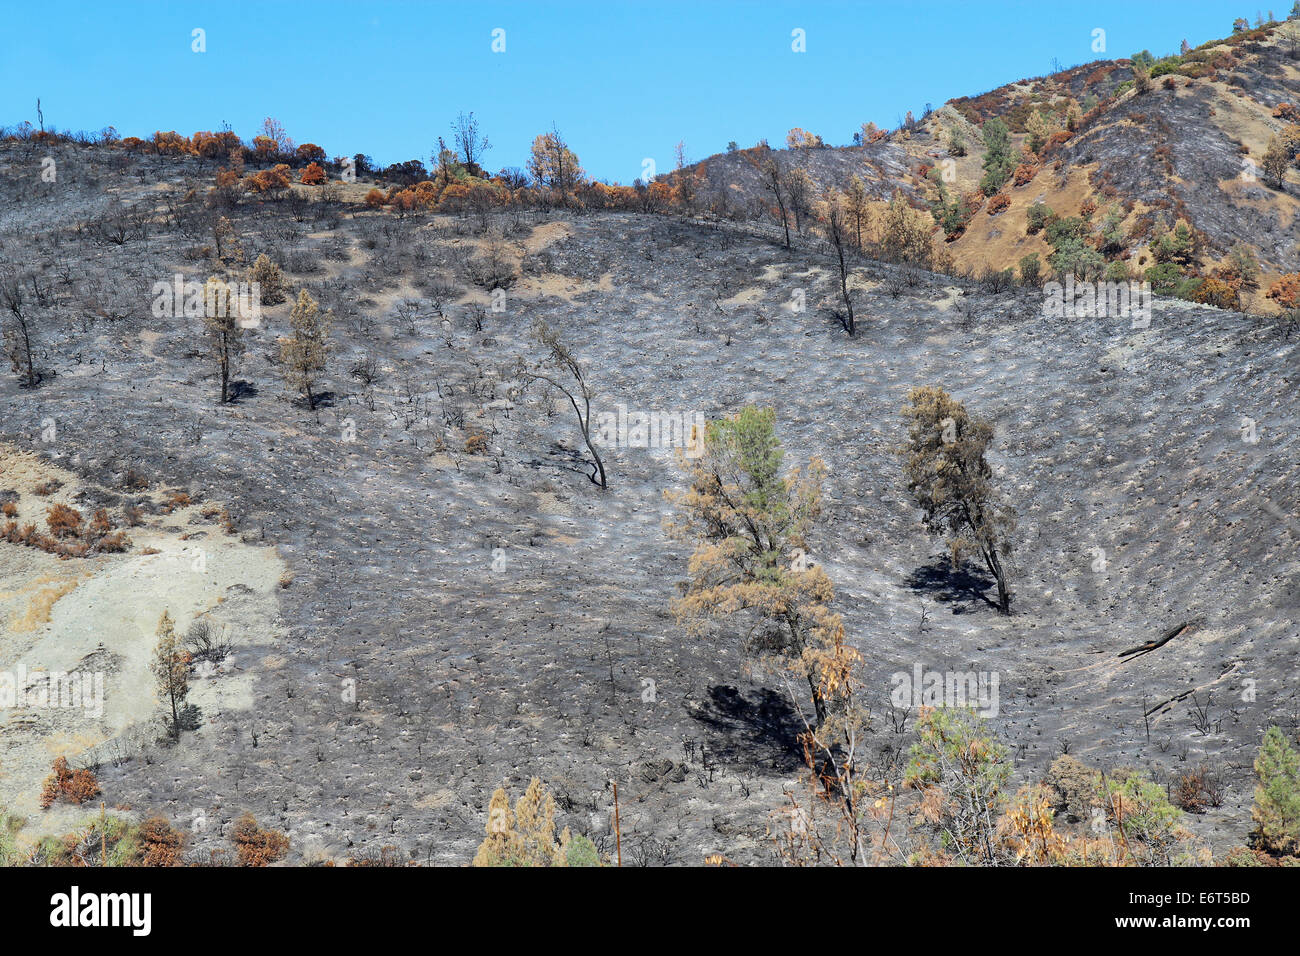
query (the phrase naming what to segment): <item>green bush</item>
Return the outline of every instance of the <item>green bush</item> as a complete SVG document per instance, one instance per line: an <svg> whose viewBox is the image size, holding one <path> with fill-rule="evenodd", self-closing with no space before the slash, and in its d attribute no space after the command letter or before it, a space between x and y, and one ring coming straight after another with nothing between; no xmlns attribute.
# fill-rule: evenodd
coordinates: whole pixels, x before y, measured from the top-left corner
<svg viewBox="0 0 1300 956"><path fill-rule="evenodd" d="M1176 295L1179 285L1184 280L1181 270L1175 263L1161 263L1148 268L1145 273L1145 280L1150 283L1154 294L1161 295Z"/></svg>
<svg viewBox="0 0 1300 956"><path fill-rule="evenodd" d="M1037 283L1041 270L1041 265L1039 257L1035 252L1020 258L1019 264L1022 285L1033 285Z"/></svg>
<svg viewBox="0 0 1300 956"><path fill-rule="evenodd" d="M1189 263L1195 250L1195 237L1186 221L1180 219L1171 230L1161 222L1157 226L1150 244L1150 250L1157 263L1174 262L1185 265Z"/></svg>
<svg viewBox="0 0 1300 956"><path fill-rule="evenodd" d="M1045 204L1040 202L1030 206L1027 212L1027 235L1034 235L1040 231L1055 218L1055 213Z"/></svg>
<svg viewBox="0 0 1300 956"><path fill-rule="evenodd" d="M992 118L984 125L983 135L986 152L982 165L985 172L981 180L980 187L986 196L993 196L1010 177L1018 162L1013 155L1008 128L999 118Z"/></svg>
<svg viewBox="0 0 1300 956"><path fill-rule="evenodd" d="M1057 217L1046 225L1045 240L1055 248L1072 241L1081 241L1087 233L1087 223L1080 217Z"/></svg>
<svg viewBox="0 0 1300 956"><path fill-rule="evenodd" d="M1261 847L1275 853L1300 854L1300 756L1278 727L1273 726L1265 733L1262 744L1254 765L1258 780L1254 795L1255 802L1252 817L1256 824L1255 836Z"/></svg>
<svg viewBox="0 0 1300 956"><path fill-rule="evenodd" d="M1118 259L1107 264L1102 276L1103 280L1107 282L1125 282L1129 281L1130 275L1127 263Z"/></svg>
<svg viewBox="0 0 1300 956"><path fill-rule="evenodd" d="M1139 770L1120 771L1104 781L1102 795L1109 821L1123 831L1123 843L1139 865L1172 865L1184 861L1181 844L1188 836L1181 826L1182 812L1169 801L1165 788L1151 780Z"/></svg>
<svg viewBox="0 0 1300 956"><path fill-rule="evenodd" d="M581 834L572 834L566 848L565 855L566 867L598 867L602 866L599 854L594 844L585 836Z"/></svg>
<svg viewBox="0 0 1300 956"><path fill-rule="evenodd" d="M0 867L18 866L22 861L17 846L16 834L21 827L23 822L20 817L12 816L0 809Z"/></svg>

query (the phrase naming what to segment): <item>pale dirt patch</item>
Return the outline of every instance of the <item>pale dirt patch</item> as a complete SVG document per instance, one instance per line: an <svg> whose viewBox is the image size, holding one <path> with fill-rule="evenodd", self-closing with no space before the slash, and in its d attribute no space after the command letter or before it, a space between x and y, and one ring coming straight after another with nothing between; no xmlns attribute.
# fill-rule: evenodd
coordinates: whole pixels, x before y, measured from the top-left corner
<svg viewBox="0 0 1300 956"><path fill-rule="evenodd" d="M613 276L612 272L604 272L597 281L593 281L552 273L525 277L512 288L511 292L522 296L553 297L570 301L579 296L594 292L614 292ZM482 294L482 298L489 299L488 294Z"/></svg>
<svg viewBox="0 0 1300 956"><path fill-rule="evenodd" d="M158 356L153 352L153 348L161 337L161 333L155 331L143 330L139 334L143 354L154 360L158 360Z"/></svg>
<svg viewBox="0 0 1300 956"><path fill-rule="evenodd" d="M931 303L936 309L946 312L952 309L961 297L962 291L959 287L953 286L944 287L945 297Z"/></svg>
<svg viewBox="0 0 1300 956"><path fill-rule="evenodd" d="M556 221L535 226L524 242L525 249L530 255L542 250L553 243L569 238L574 234L570 222Z"/></svg>

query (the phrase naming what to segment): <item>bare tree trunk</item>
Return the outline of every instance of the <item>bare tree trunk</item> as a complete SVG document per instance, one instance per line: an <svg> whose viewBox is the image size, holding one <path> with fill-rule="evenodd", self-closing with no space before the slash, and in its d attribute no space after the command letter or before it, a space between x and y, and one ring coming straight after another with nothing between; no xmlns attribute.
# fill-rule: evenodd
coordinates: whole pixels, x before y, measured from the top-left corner
<svg viewBox="0 0 1300 956"><path fill-rule="evenodd" d="M982 548L987 566L996 579L998 593L998 609L1005 614L1010 614L1009 607L1011 601L1011 597L1007 583L1005 571L997 555L995 546L987 545Z"/></svg>
<svg viewBox="0 0 1300 956"><path fill-rule="evenodd" d="M221 404L228 403L229 397L228 385L229 379L229 349L227 339L223 332L221 339L220 347L221 351L219 363L220 363L221 385Z"/></svg>
<svg viewBox="0 0 1300 956"><path fill-rule="evenodd" d="M580 426L586 446L594 461L595 470L590 478L603 489L607 489L607 478L603 463L595 447L590 434L590 399L583 399L586 410L585 416L579 410L576 402L570 395L570 400L578 416Z"/></svg>
<svg viewBox="0 0 1300 956"><path fill-rule="evenodd" d="M840 277L841 293L847 313L846 329L850 337L854 336L856 330L853 306L847 285L847 270L843 248L843 239L839 222L833 222L831 226L832 236L838 257Z"/></svg>
<svg viewBox="0 0 1300 956"><path fill-rule="evenodd" d="M36 384L36 380L29 334L27 323L25 319L19 318L19 325L22 333L24 342L24 354L26 359L27 369L27 380L29 388L34 388Z"/></svg>

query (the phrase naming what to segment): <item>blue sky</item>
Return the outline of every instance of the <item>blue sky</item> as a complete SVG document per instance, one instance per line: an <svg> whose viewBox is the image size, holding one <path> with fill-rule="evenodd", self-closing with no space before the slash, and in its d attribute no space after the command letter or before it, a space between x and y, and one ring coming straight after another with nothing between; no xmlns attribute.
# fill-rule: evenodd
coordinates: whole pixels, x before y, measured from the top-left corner
<svg viewBox="0 0 1300 956"><path fill-rule="evenodd" d="M474 111L493 144L487 167L523 166L533 137L556 123L593 177L628 183L641 174L644 157L666 170L681 139L691 160L765 138L777 146L792 125L815 131L831 144L845 144L864 120L894 127L905 112L1051 70L1054 57L1063 66L1149 49L1158 55L1228 34L1235 16L1255 17L1257 8L1228 0L1026 0L847 2L686 2L520 3L333 0L193 3L0 0L0 126L36 119L35 100L41 97L47 126L77 130L114 125L122 135L150 136L155 129L216 129L224 122L248 139L268 114L279 119L296 142L316 142L332 156L364 152L383 163L428 157L458 111ZM206 53L192 52L192 30L205 30ZM492 30L505 29L505 53L492 52ZM805 31L806 53L791 51L794 29ZM1105 29L1106 53L1092 52L1096 28ZM1292 0L1274 0L1277 16L1285 16Z"/></svg>

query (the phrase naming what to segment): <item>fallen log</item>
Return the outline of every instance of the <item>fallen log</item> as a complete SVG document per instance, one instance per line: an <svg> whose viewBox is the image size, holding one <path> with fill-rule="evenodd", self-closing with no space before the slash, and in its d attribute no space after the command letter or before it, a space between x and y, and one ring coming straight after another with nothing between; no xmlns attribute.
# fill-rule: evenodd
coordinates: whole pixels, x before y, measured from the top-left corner
<svg viewBox="0 0 1300 956"><path fill-rule="evenodd" d="M1191 621L1185 621L1169 629L1158 639L1120 652L1117 656L1123 658L1133 655L1138 656L1152 651L1161 647L1179 635L1194 623Z"/></svg>

